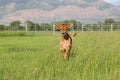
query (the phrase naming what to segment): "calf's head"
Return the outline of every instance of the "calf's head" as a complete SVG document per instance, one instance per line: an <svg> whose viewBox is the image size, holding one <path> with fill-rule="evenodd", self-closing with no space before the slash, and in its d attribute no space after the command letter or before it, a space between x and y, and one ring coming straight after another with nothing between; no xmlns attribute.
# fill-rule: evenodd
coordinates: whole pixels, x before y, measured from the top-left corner
<svg viewBox="0 0 120 80"><path fill-rule="evenodd" d="M61 24L59 25L55 24L56 28L59 29L63 37L64 36L65 36L67 32L67 29L72 27L74 25L72 24Z"/></svg>

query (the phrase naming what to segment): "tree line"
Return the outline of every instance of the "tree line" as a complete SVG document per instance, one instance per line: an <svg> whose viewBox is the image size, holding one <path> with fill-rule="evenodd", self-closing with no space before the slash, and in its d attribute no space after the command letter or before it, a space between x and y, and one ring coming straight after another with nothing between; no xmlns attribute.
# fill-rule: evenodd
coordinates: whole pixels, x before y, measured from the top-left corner
<svg viewBox="0 0 120 80"><path fill-rule="evenodd" d="M111 31L120 30L120 21L115 21L114 19L110 18L106 18L103 22L91 23L83 24L83 23L76 20L66 20L50 23L43 23L39 24L31 21L25 21L24 25L20 22L22 21L16 20L11 22L8 26L6 25L0 24L0 31L8 31L6 30L13 31L22 31L27 29L29 31L52 31L53 29L54 23L57 24L68 24L73 23L74 25L72 29L72 30L87 31L108 31L113 30Z"/></svg>

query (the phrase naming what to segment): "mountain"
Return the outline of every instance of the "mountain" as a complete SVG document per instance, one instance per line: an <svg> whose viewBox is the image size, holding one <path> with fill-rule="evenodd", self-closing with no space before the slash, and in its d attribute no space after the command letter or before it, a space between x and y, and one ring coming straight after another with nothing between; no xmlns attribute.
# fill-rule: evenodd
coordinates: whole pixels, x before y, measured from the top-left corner
<svg viewBox="0 0 120 80"><path fill-rule="evenodd" d="M119 15L120 9L120 7L116 7L111 4L107 3L103 0L0 0L0 23L6 24L9 23L14 20L21 20L23 22L27 20L31 20L32 21L41 23L42 22L52 22L57 20L70 19L74 19L78 20L82 22L89 22L100 21L104 19L105 18L109 17L120 20L120 13Z"/></svg>

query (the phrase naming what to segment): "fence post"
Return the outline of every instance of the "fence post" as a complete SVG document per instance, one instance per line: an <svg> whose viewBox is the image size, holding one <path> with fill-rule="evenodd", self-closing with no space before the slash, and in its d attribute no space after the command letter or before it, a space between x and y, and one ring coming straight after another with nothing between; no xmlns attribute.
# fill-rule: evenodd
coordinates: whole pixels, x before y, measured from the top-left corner
<svg viewBox="0 0 120 80"><path fill-rule="evenodd" d="M91 32L93 32L93 24L91 24Z"/></svg>
<svg viewBox="0 0 120 80"><path fill-rule="evenodd" d="M36 32L36 22L35 24L35 34Z"/></svg>
<svg viewBox="0 0 120 80"><path fill-rule="evenodd" d="M55 23L53 23L53 34L55 34Z"/></svg>
<svg viewBox="0 0 120 80"><path fill-rule="evenodd" d="M113 24L111 22L111 31L113 31Z"/></svg>
<svg viewBox="0 0 120 80"><path fill-rule="evenodd" d="M25 24L25 28L26 34L28 31L28 26L26 22Z"/></svg>
<svg viewBox="0 0 120 80"><path fill-rule="evenodd" d="M84 30L84 25L82 23L82 33Z"/></svg>

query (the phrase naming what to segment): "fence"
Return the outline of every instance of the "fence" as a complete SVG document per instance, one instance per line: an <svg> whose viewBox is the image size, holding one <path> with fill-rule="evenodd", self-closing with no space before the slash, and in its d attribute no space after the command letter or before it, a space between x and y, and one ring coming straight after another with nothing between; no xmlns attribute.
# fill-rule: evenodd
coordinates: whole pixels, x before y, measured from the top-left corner
<svg viewBox="0 0 120 80"><path fill-rule="evenodd" d="M72 29L69 29L69 31L120 31L120 25L116 24L107 25L105 24L99 24L101 25L97 24L82 24L80 25L73 25ZM35 26L36 27L32 30L30 28L29 29L27 25L25 25L25 30L26 32L30 31L36 31L34 32L39 31L52 31L54 35L56 31L60 31L55 28L55 24L51 24L50 27L43 25L42 28L39 28Z"/></svg>
<svg viewBox="0 0 120 80"><path fill-rule="evenodd" d="M120 24L81 24L77 25L73 25L72 29L68 29L68 30L72 31L70 30L75 31L120 31ZM9 26L6 28L4 28L0 27L0 31L27 31L25 32L32 31L36 31L34 32L39 31L53 31L53 34L55 34L55 31L59 31L55 28L55 26L56 25L52 24L47 25L49 24L45 25L47 24L43 25L34 25L30 26L26 24L25 25L18 27L19 26L11 28Z"/></svg>
<svg viewBox="0 0 120 80"><path fill-rule="evenodd" d="M109 25L101 24L103 25L93 24L83 24L79 26L74 26L74 28L73 26L74 30L81 31L120 31L120 25L112 25L114 24Z"/></svg>
<svg viewBox="0 0 120 80"><path fill-rule="evenodd" d="M79 25L75 25L72 27L73 28L68 30L79 31L120 31L120 25L116 25L118 24L114 25L114 24L109 25L101 24L103 25L93 24L83 24ZM53 25L53 35L55 33L56 29L55 30L55 25Z"/></svg>

